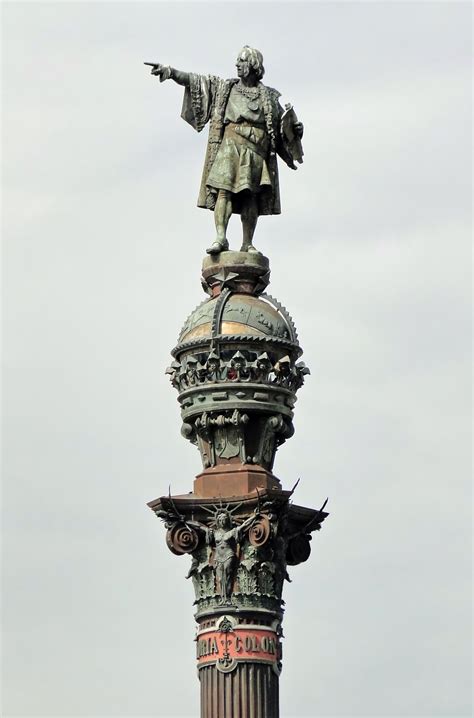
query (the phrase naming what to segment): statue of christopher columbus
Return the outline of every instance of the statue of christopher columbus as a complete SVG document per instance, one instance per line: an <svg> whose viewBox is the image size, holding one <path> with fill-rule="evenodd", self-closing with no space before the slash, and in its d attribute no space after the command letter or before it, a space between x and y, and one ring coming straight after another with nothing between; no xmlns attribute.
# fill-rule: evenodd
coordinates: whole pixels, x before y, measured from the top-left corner
<svg viewBox="0 0 474 718"><path fill-rule="evenodd" d="M263 57L258 50L244 46L237 58L236 65L238 78L224 79L211 75L202 75L184 72L156 63L145 63L153 66L151 72L162 80L171 79L185 88L181 117L199 132L210 122L208 144L197 206L214 211L216 238L206 252L216 254L229 249L227 229L231 213L241 214L243 233L242 252L257 252L253 244L254 233L259 215L280 214L280 202L277 159L277 153L291 169L296 169L295 161L302 162L301 140L304 126L297 119L290 105L284 110L279 102L280 92L261 83L264 74Z"/></svg>

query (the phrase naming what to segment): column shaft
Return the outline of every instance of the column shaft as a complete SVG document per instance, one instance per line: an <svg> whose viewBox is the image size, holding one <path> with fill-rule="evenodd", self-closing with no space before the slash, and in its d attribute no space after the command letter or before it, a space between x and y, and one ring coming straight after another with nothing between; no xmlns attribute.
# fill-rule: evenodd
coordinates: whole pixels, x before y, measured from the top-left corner
<svg viewBox="0 0 474 718"><path fill-rule="evenodd" d="M201 718L279 718L279 678L271 666L257 663L243 662L231 673L222 673L214 666L207 666L200 669L199 674L201 689Z"/></svg>

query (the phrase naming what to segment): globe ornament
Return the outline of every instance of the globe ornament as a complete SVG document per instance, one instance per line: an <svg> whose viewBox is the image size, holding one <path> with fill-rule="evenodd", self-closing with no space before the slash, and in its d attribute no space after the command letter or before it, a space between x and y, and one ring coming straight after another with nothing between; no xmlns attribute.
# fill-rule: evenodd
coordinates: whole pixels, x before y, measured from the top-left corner
<svg viewBox="0 0 474 718"><path fill-rule="evenodd" d="M270 272L268 259L259 253L235 252L227 251L204 259L202 273L202 284L209 297L191 312L180 333L176 347L172 350L173 362L166 371L177 390L183 424L181 434L199 448L204 472L214 475L221 473L221 490L226 482L229 489L234 488L238 467L246 467L240 477L243 481L239 488L251 490L257 486L280 486L272 471L277 448L293 435L293 413L297 392L310 370L299 359L302 353L295 326L287 310L275 299L263 291L268 284ZM228 461L233 463L233 478L229 472ZM205 490L199 483L195 488L200 494Z"/></svg>

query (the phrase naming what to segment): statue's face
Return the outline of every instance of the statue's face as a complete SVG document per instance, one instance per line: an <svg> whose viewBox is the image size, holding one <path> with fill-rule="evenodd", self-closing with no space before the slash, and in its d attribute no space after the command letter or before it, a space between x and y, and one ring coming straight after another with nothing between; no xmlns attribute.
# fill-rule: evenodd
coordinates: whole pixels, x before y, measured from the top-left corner
<svg viewBox="0 0 474 718"><path fill-rule="evenodd" d="M246 50L242 50L239 54L237 58L236 63L237 73L238 77L247 77L249 74L251 69L248 60L248 55Z"/></svg>
<svg viewBox="0 0 474 718"><path fill-rule="evenodd" d="M218 515L216 523L219 528L226 528L228 524L228 518L227 514L223 513L222 513Z"/></svg>

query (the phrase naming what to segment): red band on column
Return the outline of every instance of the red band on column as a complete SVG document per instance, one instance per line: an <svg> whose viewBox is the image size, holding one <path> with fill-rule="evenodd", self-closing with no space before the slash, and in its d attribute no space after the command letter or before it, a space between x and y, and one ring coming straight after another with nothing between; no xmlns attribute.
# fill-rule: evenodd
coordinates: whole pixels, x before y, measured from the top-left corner
<svg viewBox="0 0 474 718"><path fill-rule="evenodd" d="M274 631L261 628L255 629L245 627L237 627L225 632L219 630L205 631L199 634L197 638L197 654L198 668L211 664L217 663L219 668L226 668L237 662L244 661L260 662L273 664L277 664L280 659L280 646L278 636Z"/></svg>

